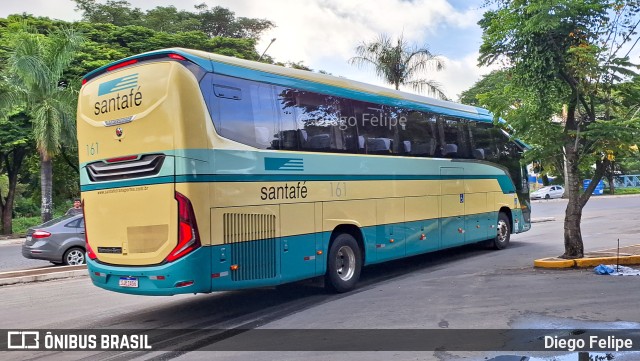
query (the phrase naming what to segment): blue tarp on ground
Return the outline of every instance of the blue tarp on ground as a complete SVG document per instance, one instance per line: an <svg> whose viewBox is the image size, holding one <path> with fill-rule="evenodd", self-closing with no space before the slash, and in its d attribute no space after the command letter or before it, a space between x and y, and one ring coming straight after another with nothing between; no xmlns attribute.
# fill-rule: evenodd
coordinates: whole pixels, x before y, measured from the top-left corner
<svg viewBox="0 0 640 361"><path fill-rule="evenodd" d="M606 275L636 276L640 276L640 270L624 266L606 265L600 265L595 267L594 270L595 274Z"/></svg>

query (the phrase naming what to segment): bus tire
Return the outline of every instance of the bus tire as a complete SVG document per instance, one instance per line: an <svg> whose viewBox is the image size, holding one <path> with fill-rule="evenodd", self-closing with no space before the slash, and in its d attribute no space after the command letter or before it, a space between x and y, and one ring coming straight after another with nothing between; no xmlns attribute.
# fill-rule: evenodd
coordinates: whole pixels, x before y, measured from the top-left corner
<svg viewBox="0 0 640 361"><path fill-rule="evenodd" d="M509 245L511 232L510 221L508 216L504 213L500 212L498 216L497 227L497 233L495 237L492 242L492 247L495 249L500 250L505 248Z"/></svg>
<svg viewBox="0 0 640 361"><path fill-rule="evenodd" d="M359 278L362 266L362 260L361 251L356 240L351 234L345 233L340 233L334 240L331 245L328 256L327 265L327 271L325 277L325 286L331 291L340 293L347 292L354 289Z"/></svg>

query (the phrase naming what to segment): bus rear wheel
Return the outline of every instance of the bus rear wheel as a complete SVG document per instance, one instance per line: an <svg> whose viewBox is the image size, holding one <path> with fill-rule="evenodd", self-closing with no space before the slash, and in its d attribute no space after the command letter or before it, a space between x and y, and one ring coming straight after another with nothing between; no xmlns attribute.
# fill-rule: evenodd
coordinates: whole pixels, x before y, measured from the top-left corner
<svg viewBox="0 0 640 361"><path fill-rule="evenodd" d="M329 251L328 258L327 272L325 278L325 284L329 290L341 293L350 291L354 288L359 278L362 266L362 260L361 251L356 240L351 234L345 233L341 233L333 241Z"/></svg>
<svg viewBox="0 0 640 361"><path fill-rule="evenodd" d="M497 233L491 244L493 248L499 250L503 249L507 247L510 241L511 230L509 217L504 213L500 212L498 216L497 227Z"/></svg>

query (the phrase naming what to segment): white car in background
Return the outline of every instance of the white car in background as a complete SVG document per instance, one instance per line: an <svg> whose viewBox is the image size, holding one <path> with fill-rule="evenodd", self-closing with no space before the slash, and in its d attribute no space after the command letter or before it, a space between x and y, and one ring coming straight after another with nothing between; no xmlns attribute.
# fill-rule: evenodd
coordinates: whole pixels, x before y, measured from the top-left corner
<svg viewBox="0 0 640 361"><path fill-rule="evenodd" d="M555 185L553 186L547 186L540 189L531 193L530 196L531 199L543 199L562 198L564 194L564 188L561 186Z"/></svg>

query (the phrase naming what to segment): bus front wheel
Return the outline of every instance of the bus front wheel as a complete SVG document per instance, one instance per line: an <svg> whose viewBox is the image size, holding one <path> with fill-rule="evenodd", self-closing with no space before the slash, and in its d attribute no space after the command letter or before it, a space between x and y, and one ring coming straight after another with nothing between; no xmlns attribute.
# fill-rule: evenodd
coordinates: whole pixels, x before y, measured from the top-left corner
<svg viewBox="0 0 640 361"><path fill-rule="evenodd" d="M510 223L509 217L504 213L500 212L498 216L497 228L497 232L495 237L492 243L493 248L500 250L506 248L509 244L511 232Z"/></svg>
<svg viewBox="0 0 640 361"><path fill-rule="evenodd" d="M341 293L352 290L355 286L359 278L362 266L362 260L361 251L356 240L351 234L345 233L340 233L334 240L329 251L326 278L325 284L329 290Z"/></svg>

